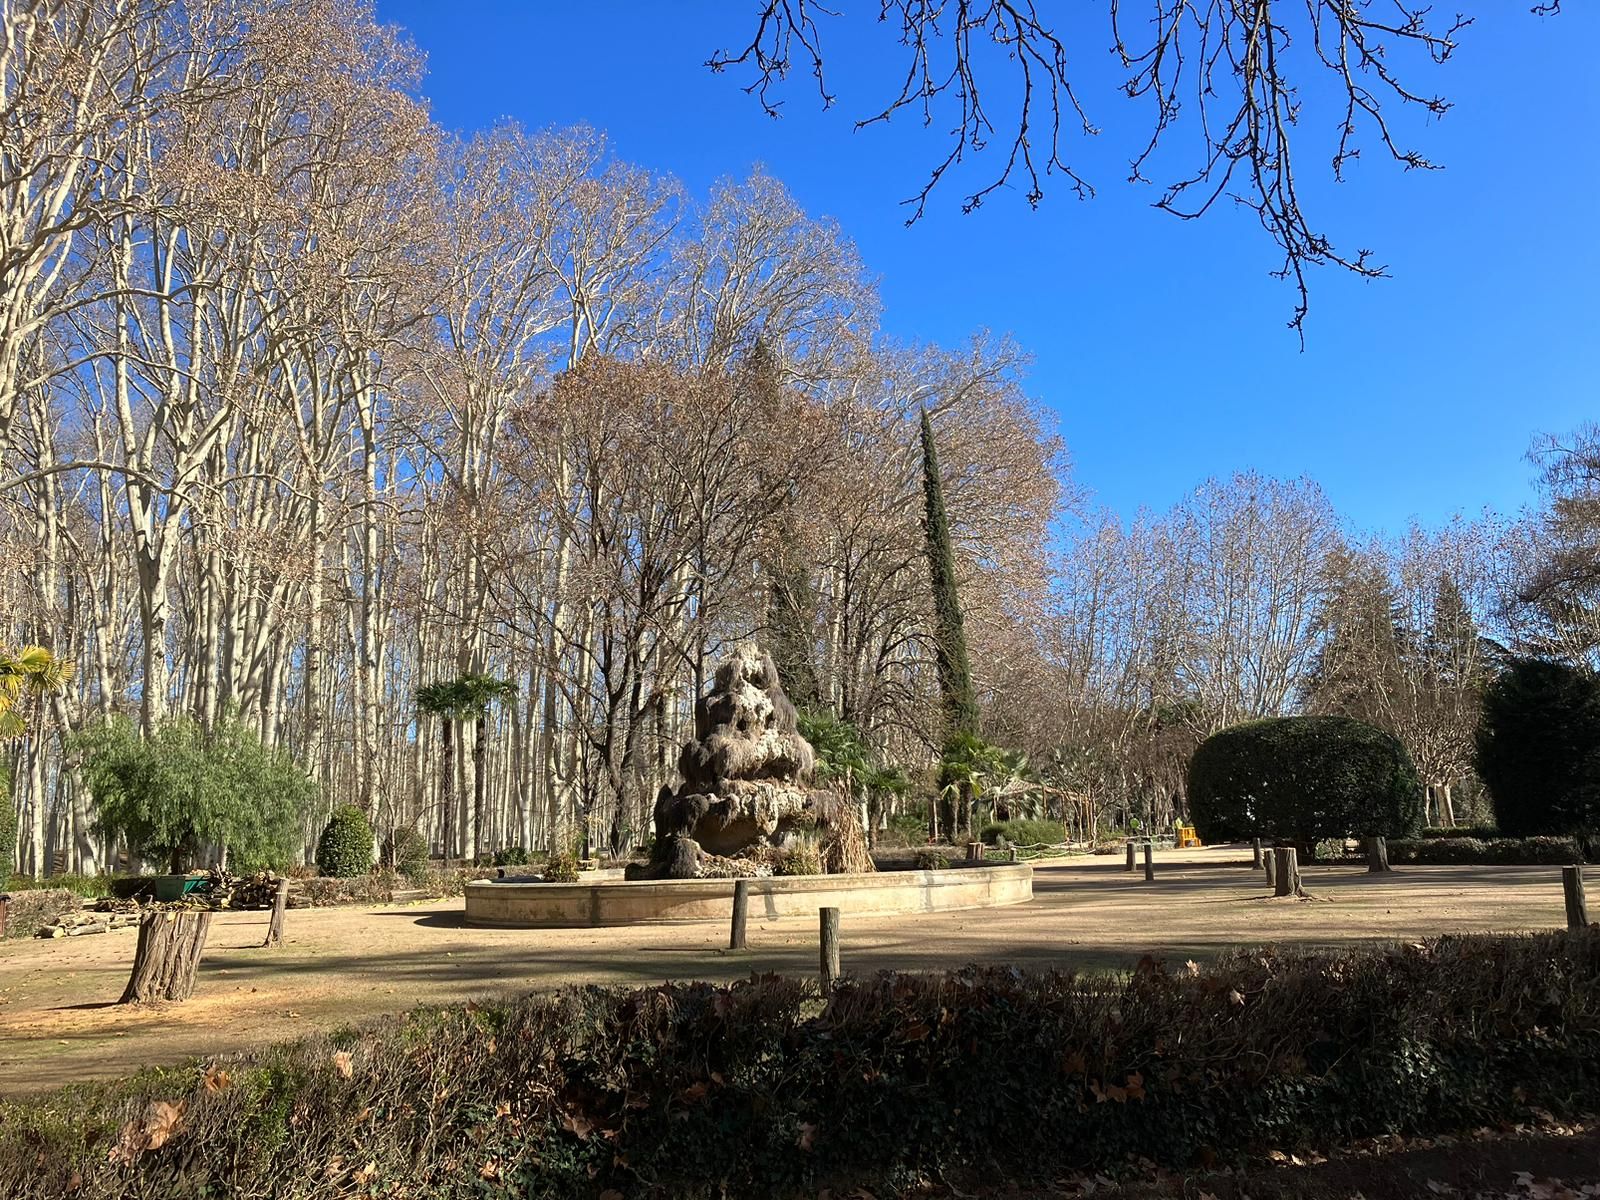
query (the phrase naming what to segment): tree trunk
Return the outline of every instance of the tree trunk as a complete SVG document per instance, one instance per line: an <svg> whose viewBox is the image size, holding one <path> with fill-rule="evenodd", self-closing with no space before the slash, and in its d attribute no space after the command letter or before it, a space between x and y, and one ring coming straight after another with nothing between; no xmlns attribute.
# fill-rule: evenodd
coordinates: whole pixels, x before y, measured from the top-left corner
<svg viewBox="0 0 1600 1200"><path fill-rule="evenodd" d="M448 713L442 717L442 766L440 775L443 855L444 863L447 868L454 857L455 820L454 755L453 719Z"/></svg>
<svg viewBox="0 0 1600 1200"><path fill-rule="evenodd" d="M473 811L473 861L477 861L484 853L485 799L487 781L486 764L488 715L486 711L478 714L474 722L475 728L473 755L474 768L473 789L474 802Z"/></svg>
<svg viewBox="0 0 1600 1200"><path fill-rule="evenodd" d="M268 932L263 947L281 946L289 885L289 880L284 878L279 880L270 919Z"/></svg>
<svg viewBox="0 0 1600 1200"><path fill-rule="evenodd" d="M141 920L134 962L130 978L119 1004L185 1000L194 992L196 973L204 948L212 916L209 910L194 911L154 911L146 913Z"/></svg>
<svg viewBox="0 0 1600 1200"><path fill-rule="evenodd" d="M1389 862L1385 837L1374 836L1366 839L1369 873L1379 873L1391 871Z"/></svg>

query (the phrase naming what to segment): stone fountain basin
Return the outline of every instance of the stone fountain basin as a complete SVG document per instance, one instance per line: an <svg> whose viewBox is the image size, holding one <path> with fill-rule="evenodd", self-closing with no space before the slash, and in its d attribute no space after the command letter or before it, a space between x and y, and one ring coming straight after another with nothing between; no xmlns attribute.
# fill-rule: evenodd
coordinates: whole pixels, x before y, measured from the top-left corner
<svg viewBox="0 0 1600 1200"><path fill-rule="evenodd" d="M684 880L601 880L564 883L477 881L466 884L466 920L469 925L532 928L589 927L730 918L734 881L730 879L692 879ZM759 920L815 915L819 907L838 907L843 915L876 915L963 910L1020 904L1032 900L1032 867L1027 864L998 864L935 870L890 871L858 875L777 876L748 879L749 917Z"/></svg>

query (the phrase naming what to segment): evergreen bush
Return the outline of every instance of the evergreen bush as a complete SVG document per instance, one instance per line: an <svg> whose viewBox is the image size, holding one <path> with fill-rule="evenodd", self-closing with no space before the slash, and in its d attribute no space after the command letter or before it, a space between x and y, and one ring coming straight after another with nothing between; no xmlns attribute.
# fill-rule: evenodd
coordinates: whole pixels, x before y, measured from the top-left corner
<svg viewBox="0 0 1600 1200"><path fill-rule="evenodd" d="M941 851L933 849L922 849L917 852L914 861L915 870L942 870L950 867L951 861L947 854Z"/></svg>
<svg viewBox="0 0 1600 1200"><path fill-rule="evenodd" d="M493 866L519 866L528 864L529 858L527 850L521 844L504 847L493 854Z"/></svg>
<svg viewBox="0 0 1600 1200"><path fill-rule="evenodd" d="M999 845L1002 840L1018 846L1059 845L1067 841L1066 829L1063 822L1046 820L1016 819L1011 821L993 822L982 827L979 839L990 845Z"/></svg>
<svg viewBox="0 0 1600 1200"><path fill-rule="evenodd" d="M578 882L578 863L577 856L570 852L557 852L549 855L541 875L542 880L546 882L560 882L565 883Z"/></svg>
<svg viewBox="0 0 1600 1200"><path fill-rule="evenodd" d="M12 1200L244 1195L292 1199L368 1192L355 1179L381 1180L383 1193L432 1200L471 1195L490 1200L594 1200L615 1195L780 1200L864 1189L876 1195L922 1194L926 1182L979 1170L1047 1180L1071 1173L1117 1173L1138 1157L1179 1170L1201 1161L1230 1167L1251 1151L1328 1150L1387 1135L1431 1137L1591 1113L1600 1070L1600 929L1513 937L1457 937L1356 952L1243 951L1196 970L1172 970L1148 958L1129 973L1085 978L998 968L844 978L824 1001L811 980L763 973L735 984L671 983L647 989L571 988L557 995L434 1010L230 1059L224 1076L202 1064L0 1104L0 1195ZM144 1135L153 1114L167 1116L160 1145Z"/></svg>
<svg viewBox="0 0 1600 1200"><path fill-rule="evenodd" d="M1491 683L1484 696L1476 745L1478 773L1490 792L1499 833L1508 836L1600 833L1600 676L1587 669L1536 659L1516 660Z"/></svg>
<svg viewBox="0 0 1600 1200"><path fill-rule="evenodd" d="M1291 842L1311 853L1320 840L1368 836L1405 837L1422 825L1423 787L1408 753L1395 737L1366 723L1342 716L1297 716L1249 722L1216 732L1196 749L1188 773L1188 798L1197 833L1207 843L1262 837Z"/></svg>
<svg viewBox="0 0 1600 1200"><path fill-rule="evenodd" d="M325 877L344 879L367 875L373 867L372 830L366 817L357 806L346 804L335 808L318 842L315 859L320 874Z"/></svg>

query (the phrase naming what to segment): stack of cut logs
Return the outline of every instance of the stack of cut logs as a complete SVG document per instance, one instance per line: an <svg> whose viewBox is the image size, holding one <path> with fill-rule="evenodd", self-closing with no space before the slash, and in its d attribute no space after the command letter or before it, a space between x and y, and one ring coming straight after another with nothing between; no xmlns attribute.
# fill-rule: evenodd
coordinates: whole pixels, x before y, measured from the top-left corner
<svg viewBox="0 0 1600 1200"><path fill-rule="evenodd" d="M55 923L41 928L37 936L45 938L69 937L109 932L114 929L137 928L140 918L136 907L129 911L85 911L64 915Z"/></svg>

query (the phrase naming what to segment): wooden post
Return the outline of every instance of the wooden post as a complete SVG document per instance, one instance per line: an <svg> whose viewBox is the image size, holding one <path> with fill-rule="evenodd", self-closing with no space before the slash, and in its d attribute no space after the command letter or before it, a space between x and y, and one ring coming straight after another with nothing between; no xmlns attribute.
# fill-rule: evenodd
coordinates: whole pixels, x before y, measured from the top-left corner
<svg viewBox="0 0 1600 1200"><path fill-rule="evenodd" d="M747 879L737 879L734 886L729 950L742 950L746 948L746 936L749 892Z"/></svg>
<svg viewBox="0 0 1600 1200"><path fill-rule="evenodd" d="M1129 839L1126 844L1126 856L1125 871L1131 872L1135 870L1136 860L1136 849L1133 840Z"/></svg>
<svg viewBox="0 0 1600 1200"><path fill-rule="evenodd" d="M822 993L829 996L840 974L840 927L839 923L840 911L837 907L823 907L819 909L820 923L820 964Z"/></svg>
<svg viewBox="0 0 1600 1200"><path fill-rule="evenodd" d="M1144 844L1144 871L1146 882L1154 882L1153 849L1153 843L1147 840Z"/></svg>
<svg viewBox="0 0 1600 1200"><path fill-rule="evenodd" d="M1386 838L1379 836L1374 836L1366 838L1366 845L1369 873L1376 873L1389 872L1391 868L1389 863L1387 851Z"/></svg>
<svg viewBox="0 0 1600 1200"><path fill-rule="evenodd" d="M1262 869L1264 860L1262 839L1256 838L1252 840L1253 866L1254 869Z"/></svg>
<svg viewBox="0 0 1600 1200"><path fill-rule="evenodd" d="M1276 861L1274 890L1276 896L1287 896L1296 894L1298 886L1297 850L1292 847L1278 847L1273 850Z"/></svg>
<svg viewBox="0 0 1600 1200"><path fill-rule="evenodd" d="M281 878L278 883L270 918L268 931L263 946L274 947L282 944L282 939L289 885L288 878Z"/></svg>
<svg viewBox="0 0 1600 1200"><path fill-rule="evenodd" d="M129 981L118 1004L140 1003L163 1000L182 1001L193 993L197 968L203 951L212 916L211 910L165 911L146 912L141 919L134 963Z"/></svg>
<svg viewBox="0 0 1600 1200"><path fill-rule="evenodd" d="M1270 848L1264 856L1265 880L1268 888L1274 888L1276 881L1276 854Z"/></svg>
<svg viewBox="0 0 1600 1200"><path fill-rule="evenodd" d="M970 864L981 864L984 860L984 847L982 841L969 841L966 845L966 861Z"/></svg>
<svg viewBox="0 0 1600 1200"><path fill-rule="evenodd" d="M1014 845L1009 847L1007 861L1010 863L1015 863L1019 861L1019 852L1017 847Z"/></svg>
<svg viewBox="0 0 1600 1200"><path fill-rule="evenodd" d="M0 893L0 939L5 938L8 919L8 914L11 897L10 893Z"/></svg>
<svg viewBox="0 0 1600 1200"><path fill-rule="evenodd" d="M1581 866L1562 867L1567 923L1568 929L1574 931L1585 929L1589 923L1587 915L1585 892Z"/></svg>

